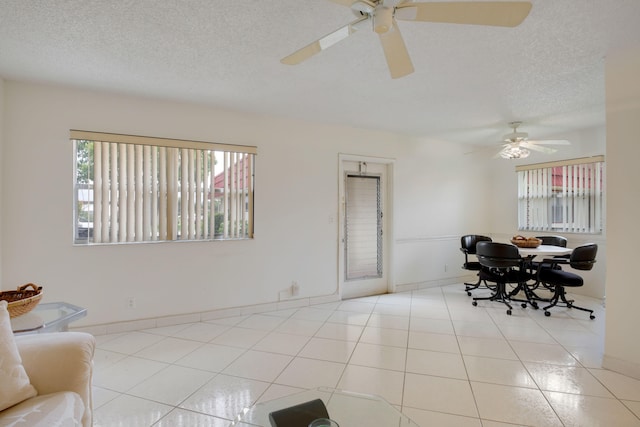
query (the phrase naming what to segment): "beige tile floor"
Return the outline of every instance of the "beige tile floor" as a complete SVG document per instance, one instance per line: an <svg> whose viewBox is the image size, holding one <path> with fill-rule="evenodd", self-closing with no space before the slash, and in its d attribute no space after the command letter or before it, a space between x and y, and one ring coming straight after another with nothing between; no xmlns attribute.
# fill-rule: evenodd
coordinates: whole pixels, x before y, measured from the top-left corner
<svg viewBox="0 0 640 427"><path fill-rule="evenodd" d="M475 308L460 284L412 292L377 296L287 310L97 337L94 383L94 425L102 427L193 426L227 426L242 408L304 389L325 386L381 396L422 426L640 426L640 381L601 368L604 336L605 313L598 301L580 296L576 302L596 310L597 319L590 321L586 312L557 308L549 318L540 310L522 309L516 305L510 317L500 303L482 302Z"/></svg>

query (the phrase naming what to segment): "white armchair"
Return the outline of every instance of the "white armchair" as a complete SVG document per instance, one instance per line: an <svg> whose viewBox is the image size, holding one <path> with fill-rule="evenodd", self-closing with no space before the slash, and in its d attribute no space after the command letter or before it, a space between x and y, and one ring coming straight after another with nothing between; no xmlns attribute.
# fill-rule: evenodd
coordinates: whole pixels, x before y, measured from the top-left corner
<svg viewBox="0 0 640 427"><path fill-rule="evenodd" d="M0 412L0 425L51 426L77 426L90 427L92 423L92 381L95 340L92 335L80 332L61 332L18 336L14 338L24 367L31 383L37 391L37 395L8 408Z"/></svg>

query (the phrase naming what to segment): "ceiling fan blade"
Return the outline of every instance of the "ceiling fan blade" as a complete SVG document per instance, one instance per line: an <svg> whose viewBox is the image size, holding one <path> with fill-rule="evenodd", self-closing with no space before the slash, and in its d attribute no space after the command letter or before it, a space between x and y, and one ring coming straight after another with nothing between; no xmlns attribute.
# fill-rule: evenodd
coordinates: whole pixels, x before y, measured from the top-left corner
<svg viewBox="0 0 640 427"><path fill-rule="evenodd" d="M541 145L570 145L570 142L567 140L527 140L528 143L531 143Z"/></svg>
<svg viewBox="0 0 640 427"><path fill-rule="evenodd" d="M502 157L502 153L509 148L511 144L504 144L501 149L497 150L495 154L492 157L492 159L497 159Z"/></svg>
<svg viewBox="0 0 640 427"><path fill-rule="evenodd" d="M369 19L369 17L365 16L354 21L330 33L302 48L280 60L281 63L289 65L296 65L330 47L348 37L356 31L356 25L364 21Z"/></svg>
<svg viewBox="0 0 640 427"><path fill-rule="evenodd" d="M465 24L511 27L516 27L527 17L532 6L530 2L520 1L494 1L492 2L443 2L415 3L407 2L397 5L395 17L402 20L429 22Z"/></svg>
<svg viewBox="0 0 640 427"><path fill-rule="evenodd" d="M386 32L379 35L380 39L385 55L389 70L393 79L403 77L414 72L414 68L405 44L395 19L392 19L392 27Z"/></svg>
<svg viewBox="0 0 640 427"><path fill-rule="evenodd" d="M537 146L539 145L528 143L530 142L520 142L520 147L535 151L542 152L542 153L551 154L556 152L558 150L552 148Z"/></svg>
<svg viewBox="0 0 640 427"><path fill-rule="evenodd" d="M354 3L358 0L328 0L334 3L348 7L351 7L353 3Z"/></svg>

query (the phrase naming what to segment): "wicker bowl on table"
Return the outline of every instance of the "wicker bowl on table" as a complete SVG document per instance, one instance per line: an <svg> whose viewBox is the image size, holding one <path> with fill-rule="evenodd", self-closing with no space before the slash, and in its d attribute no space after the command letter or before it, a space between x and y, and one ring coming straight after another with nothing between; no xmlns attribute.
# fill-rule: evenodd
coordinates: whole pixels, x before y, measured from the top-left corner
<svg viewBox="0 0 640 427"><path fill-rule="evenodd" d="M542 240L537 238L531 237L532 238L521 239L511 238L511 243L519 247L520 248L536 248L541 245L542 241Z"/></svg>
<svg viewBox="0 0 640 427"><path fill-rule="evenodd" d="M18 287L16 291L6 291L0 292L0 300L4 300L8 302L7 309L11 318L23 315L29 312L38 305L43 296L42 287L31 283L29 283Z"/></svg>

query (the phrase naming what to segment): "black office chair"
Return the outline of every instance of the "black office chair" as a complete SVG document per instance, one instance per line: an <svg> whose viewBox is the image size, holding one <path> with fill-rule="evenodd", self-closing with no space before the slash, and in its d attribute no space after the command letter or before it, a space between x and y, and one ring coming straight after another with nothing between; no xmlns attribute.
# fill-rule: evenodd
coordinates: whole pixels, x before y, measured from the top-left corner
<svg viewBox="0 0 640 427"><path fill-rule="evenodd" d="M563 247L567 247L567 239L561 236L557 236L553 235L555 236L535 236L539 239L542 240L542 245L547 245Z"/></svg>
<svg viewBox="0 0 640 427"><path fill-rule="evenodd" d="M547 287L553 290L554 294L548 301L550 304L542 309L545 311L545 316L550 316L548 309L562 303L567 307L585 311L590 313L590 319L594 319L593 310L573 305L574 300L566 300L566 294L565 287L582 287L584 282L582 277L577 274L556 268L556 266L568 264L573 269L585 271L591 270L596 261L595 260L598 248L596 244L587 244L575 248L568 259L555 258L543 260L543 267L538 269L537 280L542 283ZM547 268L546 264L551 264Z"/></svg>
<svg viewBox="0 0 640 427"><path fill-rule="evenodd" d="M480 271L482 267L478 261L469 261L469 255L476 255L476 246L478 242L485 241L491 242L493 240L489 237L480 235L466 235L461 237L461 245L460 249L464 254L464 263L462 267L464 269L472 271ZM481 285L482 281L478 273L478 281L475 283L464 283L466 292L468 296L471 296L471 290L477 289Z"/></svg>
<svg viewBox="0 0 640 427"><path fill-rule="evenodd" d="M564 236L550 235L546 236L535 236L542 241L541 245L545 245L556 246L566 248L567 246L567 240ZM534 261L530 264L533 269L539 269L542 262ZM556 255L558 256L553 256L553 258L568 259L570 255ZM534 289L538 287L538 282L536 281L535 285L529 287ZM553 267L561 270L561 265L557 264ZM551 265L547 263L542 267L551 267Z"/></svg>
<svg viewBox="0 0 640 427"><path fill-rule="evenodd" d="M487 300L501 302L508 307L507 314L512 315L512 306L509 304L512 299L506 290L506 283L513 283L520 287L533 277L527 270L525 264L525 260L520 256L517 246L510 244L489 242L483 241L476 244L476 254L482 267L479 273L481 280L496 283L495 289L492 295L488 297L474 297L472 305L477 306L477 301L482 300ZM523 300L523 307L526 307L527 300Z"/></svg>
<svg viewBox="0 0 640 427"><path fill-rule="evenodd" d="M538 239L542 240L542 245L546 245L557 246L565 248L567 247L567 239L562 236L553 235L551 236L537 236ZM559 255L552 258L569 258L569 255Z"/></svg>

